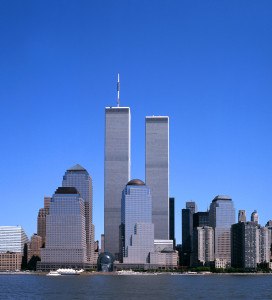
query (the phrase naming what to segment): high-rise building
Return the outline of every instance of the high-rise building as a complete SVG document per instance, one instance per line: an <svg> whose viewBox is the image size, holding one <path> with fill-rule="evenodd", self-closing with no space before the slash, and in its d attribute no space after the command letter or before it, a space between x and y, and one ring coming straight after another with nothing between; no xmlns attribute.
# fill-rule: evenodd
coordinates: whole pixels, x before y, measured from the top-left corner
<svg viewBox="0 0 272 300"><path fill-rule="evenodd" d="M121 215L120 238L120 252L122 256L121 260L125 263L138 264L144 264L149 262L149 255L154 249L154 226L152 223L152 199L150 189L146 186L144 182L138 179L135 179L128 182L122 194Z"/></svg>
<svg viewBox="0 0 272 300"><path fill-rule="evenodd" d="M26 260L30 261L30 259L34 256L41 258L41 253L42 241L42 237L38 236L37 234L33 234L30 241L28 252L28 259Z"/></svg>
<svg viewBox="0 0 272 300"><path fill-rule="evenodd" d="M182 247L181 264L184 266L188 266L190 265L192 250L193 243L192 239L193 235L193 216L197 211L197 207L195 202L191 201L187 202L186 203L186 208L182 210Z"/></svg>
<svg viewBox="0 0 272 300"><path fill-rule="evenodd" d="M212 227L206 226L202 226L204 227L196 227L194 228L193 241L193 252L192 265L199 266L210 265L214 260L214 232Z"/></svg>
<svg viewBox="0 0 272 300"><path fill-rule="evenodd" d="M172 240L173 240L173 245L175 249L176 242L175 237L175 199L174 197L170 197L169 200L169 239Z"/></svg>
<svg viewBox="0 0 272 300"><path fill-rule="evenodd" d="M49 208L51 199L51 197L45 196L44 199L44 207L40 209L39 210L38 216L37 219L37 235L41 237L42 239L42 244L45 245L46 239L46 216L47 216L49 212Z"/></svg>
<svg viewBox="0 0 272 300"><path fill-rule="evenodd" d="M256 222L254 223L258 224L258 214L256 210L254 210L251 215L251 222Z"/></svg>
<svg viewBox="0 0 272 300"><path fill-rule="evenodd" d="M206 212L197 212L193 214L193 228L198 227L209 226L209 213L208 211Z"/></svg>
<svg viewBox="0 0 272 300"><path fill-rule="evenodd" d="M85 209L85 222L86 234L87 256L87 261L92 263L96 263L96 260L94 256L94 237L93 212L93 196L92 179L87 170L81 166L82 165L77 164L66 171L63 177L62 186L65 187L75 187L84 201Z"/></svg>
<svg viewBox="0 0 272 300"><path fill-rule="evenodd" d="M246 214L245 210L239 210L238 215L238 222L246 222Z"/></svg>
<svg viewBox="0 0 272 300"><path fill-rule="evenodd" d="M41 264L45 265L44 269L48 268L69 267L83 267L87 260L87 255L85 217L85 206L84 201L75 187L59 187L53 196L50 204L49 213L46 218L46 247L41 249Z"/></svg>
<svg viewBox="0 0 272 300"><path fill-rule="evenodd" d="M122 192L130 178L130 164L131 166L130 157L130 126L131 120L129 107L106 107L105 112L105 145L104 168L104 224L105 246L105 251L112 253L117 259L119 256L119 228L121 220L121 202Z"/></svg>
<svg viewBox="0 0 272 300"><path fill-rule="evenodd" d="M21 226L0 226L0 252L4 253L7 252L14 252L23 254L25 244L28 244L29 242L28 238L24 230Z"/></svg>
<svg viewBox="0 0 272 300"><path fill-rule="evenodd" d="M155 239L162 239L167 240L169 237L169 194L169 117L165 116L148 116L145 120L145 170L146 184L150 187L152 196L152 217L155 233Z"/></svg>
<svg viewBox="0 0 272 300"><path fill-rule="evenodd" d="M214 229L214 239L215 255L215 259L224 260L226 264L229 264L231 260L231 241L230 237L231 225L235 223L235 211L233 203L231 198L228 196L217 195L213 200L210 206L210 214L209 218L210 222L210 226Z"/></svg>
<svg viewBox="0 0 272 300"><path fill-rule="evenodd" d="M259 226L254 222L239 222L231 226L231 266L235 268L256 269L257 265L260 261L260 254L259 247L260 249L259 232Z"/></svg>

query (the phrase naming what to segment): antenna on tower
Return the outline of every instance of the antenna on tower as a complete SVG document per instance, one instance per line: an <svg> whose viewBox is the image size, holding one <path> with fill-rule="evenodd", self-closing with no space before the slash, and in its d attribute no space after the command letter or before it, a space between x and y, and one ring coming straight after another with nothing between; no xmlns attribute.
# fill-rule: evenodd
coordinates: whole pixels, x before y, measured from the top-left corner
<svg viewBox="0 0 272 300"><path fill-rule="evenodd" d="M117 87L117 107L121 106L120 105L120 77L118 72Z"/></svg>

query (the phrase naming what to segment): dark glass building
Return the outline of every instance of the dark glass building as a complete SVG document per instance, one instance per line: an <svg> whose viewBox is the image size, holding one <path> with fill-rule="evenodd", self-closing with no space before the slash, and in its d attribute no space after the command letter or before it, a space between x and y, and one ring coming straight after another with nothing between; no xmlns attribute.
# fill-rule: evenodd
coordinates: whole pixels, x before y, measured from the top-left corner
<svg viewBox="0 0 272 300"><path fill-rule="evenodd" d="M198 212L193 214L193 228L198 227L210 226L209 225L209 213L208 211L206 212Z"/></svg>
<svg viewBox="0 0 272 300"><path fill-rule="evenodd" d="M190 266L190 258L192 251L192 246L193 226L193 215L197 210L197 208L195 202L186 202L186 208L182 210L182 249L181 264L184 266Z"/></svg>
<svg viewBox="0 0 272 300"><path fill-rule="evenodd" d="M175 248L176 243L175 236L175 199L174 197L170 197L169 200L169 239L172 240L173 240L173 245Z"/></svg>
<svg viewBox="0 0 272 300"><path fill-rule="evenodd" d="M111 272L113 271L114 261L114 257L111 253L107 252L104 252L99 255L97 262L97 269L98 271L107 272Z"/></svg>

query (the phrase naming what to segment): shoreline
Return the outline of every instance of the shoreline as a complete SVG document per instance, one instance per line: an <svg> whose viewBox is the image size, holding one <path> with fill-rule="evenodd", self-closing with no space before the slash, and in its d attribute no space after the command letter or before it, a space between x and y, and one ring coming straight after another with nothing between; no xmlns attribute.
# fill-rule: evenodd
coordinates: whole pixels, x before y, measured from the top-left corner
<svg viewBox="0 0 272 300"><path fill-rule="evenodd" d="M254 273L256 272L248 273L197 273L193 273L165 272L152 272L148 273L144 272L134 272L137 274L123 274L121 275L114 271L115 272L100 272L95 271L91 272L84 272L76 276L159 276L164 275L164 276L168 275L173 276L212 276L217 275L222 276L226 275L228 276L232 275L237 276L257 276L264 275L271 276L272 274L272 273ZM35 272L37 271L30 272L32 271L28 272L21 271L19 272L0 272L0 276L3 275L30 275L45 276L49 273L47 272ZM69 277L74 275L60 275L63 277Z"/></svg>

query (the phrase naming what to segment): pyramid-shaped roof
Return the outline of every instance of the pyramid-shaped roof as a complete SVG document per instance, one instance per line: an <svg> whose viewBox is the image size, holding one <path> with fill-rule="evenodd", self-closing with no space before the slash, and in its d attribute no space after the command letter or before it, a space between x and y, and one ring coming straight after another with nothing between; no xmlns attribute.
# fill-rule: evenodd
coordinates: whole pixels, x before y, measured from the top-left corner
<svg viewBox="0 0 272 300"><path fill-rule="evenodd" d="M67 171L86 171L86 169L81 166L82 165L77 164L76 165L68 169Z"/></svg>

